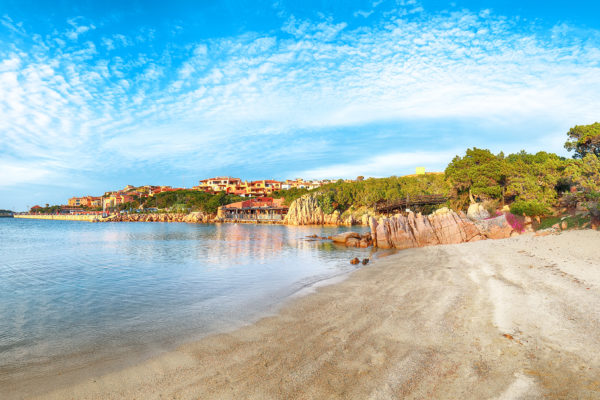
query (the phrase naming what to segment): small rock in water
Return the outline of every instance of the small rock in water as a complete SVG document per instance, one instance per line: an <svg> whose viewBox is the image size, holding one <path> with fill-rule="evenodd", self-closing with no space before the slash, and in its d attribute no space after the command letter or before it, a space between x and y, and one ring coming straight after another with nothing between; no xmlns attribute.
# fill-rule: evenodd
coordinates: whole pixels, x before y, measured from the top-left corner
<svg viewBox="0 0 600 400"><path fill-rule="evenodd" d="M369 259L367 258L366 258L362 260L362 264L365 265L367 265L369 263Z"/></svg>
<svg viewBox="0 0 600 400"><path fill-rule="evenodd" d="M354 258L349 262L353 265L359 264L360 262L360 260L359 259L355 257L356 258Z"/></svg>

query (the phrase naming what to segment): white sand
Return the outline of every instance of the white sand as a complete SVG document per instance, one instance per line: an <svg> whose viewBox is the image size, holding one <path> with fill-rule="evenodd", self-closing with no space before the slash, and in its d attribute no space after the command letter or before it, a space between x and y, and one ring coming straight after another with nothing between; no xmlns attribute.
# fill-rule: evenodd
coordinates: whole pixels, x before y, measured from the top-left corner
<svg viewBox="0 0 600 400"><path fill-rule="evenodd" d="M522 236L512 239L406 250L358 270L342 283L317 289L317 293L292 301L278 316L267 318L229 334L212 336L131 368L81 382L40 397L54 399L355 399L513 399L554 398L600 399L600 232L586 230L545 237ZM8 396L20 397L23 393L44 392L44 384L40 385Z"/></svg>

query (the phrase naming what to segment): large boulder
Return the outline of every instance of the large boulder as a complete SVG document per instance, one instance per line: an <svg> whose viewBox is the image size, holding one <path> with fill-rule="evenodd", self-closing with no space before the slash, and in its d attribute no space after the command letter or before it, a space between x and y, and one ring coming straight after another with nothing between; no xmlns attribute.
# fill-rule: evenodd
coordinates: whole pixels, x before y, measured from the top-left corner
<svg viewBox="0 0 600 400"><path fill-rule="evenodd" d="M284 219L284 224L295 225L323 224L324 218L323 212L318 203L316 196L310 194L301 197L292 202Z"/></svg>
<svg viewBox="0 0 600 400"><path fill-rule="evenodd" d="M291 225L341 225L343 222L339 211L335 211L331 214L325 214L318 203L317 195L312 192L293 201L284 219L284 224Z"/></svg>
<svg viewBox="0 0 600 400"><path fill-rule="evenodd" d="M367 214L363 214L361 218L361 224L364 226L368 226L369 224L369 215Z"/></svg>
<svg viewBox="0 0 600 400"><path fill-rule="evenodd" d="M475 221L483 220L489 218L490 216L489 212L484 208L483 204L479 203L472 203L469 207L467 212L467 216L470 220Z"/></svg>
<svg viewBox="0 0 600 400"><path fill-rule="evenodd" d="M190 213L184 216L182 216L181 220L182 222L191 223L206 223L210 221L211 220L211 216L202 212L190 212Z"/></svg>
<svg viewBox="0 0 600 400"><path fill-rule="evenodd" d="M360 240L361 238L360 234L359 234L355 232L345 232L337 234L331 237L331 240L336 243L346 243L348 239L353 238Z"/></svg>
<svg viewBox="0 0 600 400"><path fill-rule="evenodd" d="M504 215L496 218L475 222L471 221L463 212L459 213L449 210L445 210L428 216L411 213L404 215L399 214L389 218L381 218L378 222L374 217L370 219L371 234L374 245L380 248L392 248L401 249L441 244L453 244L488 239L509 238L514 231Z"/></svg>
<svg viewBox="0 0 600 400"><path fill-rule="evenodd" d="M358 239L353 237L346 239L345 245L348 247L360 247L360 239Z"/></svg>
<svg viewBox="0 0 600 400"><path fill-rule="evenodd" d="M508 238L514 230L507 220L505 214L491 219L477 221L476 224L477 227L483 236L488 239L497 239Z"/></svg>

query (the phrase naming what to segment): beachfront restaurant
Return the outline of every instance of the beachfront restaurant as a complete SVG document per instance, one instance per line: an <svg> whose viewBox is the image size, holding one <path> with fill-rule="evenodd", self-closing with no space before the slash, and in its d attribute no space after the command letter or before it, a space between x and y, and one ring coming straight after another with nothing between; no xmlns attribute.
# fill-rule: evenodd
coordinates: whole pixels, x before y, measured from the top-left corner
<svg viewBox="0 0 600 400"><path fill-rule="evenodd" d="M232 222L236 221L245 222L273 222L282 221L288 210L284 203L284 199L274 199L270 197L261 197L234 203L220 207L219 208L218 216L226 221Z"/></svg>

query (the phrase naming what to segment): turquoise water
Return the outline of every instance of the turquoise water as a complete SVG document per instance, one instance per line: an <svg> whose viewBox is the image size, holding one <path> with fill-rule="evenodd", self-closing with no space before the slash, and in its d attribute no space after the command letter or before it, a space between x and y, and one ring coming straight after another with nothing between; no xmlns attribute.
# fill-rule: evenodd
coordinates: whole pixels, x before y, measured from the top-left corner
<svg viewBox="0 0 600 400"><path fill-rule="evenodd" d="M301 289L318 281L349 272L356 268L348 263L351 257L369 257L369 250L338 247L331 244L304 240L309 234L330 235L349 228L305 227L290 227L275 225L226 224L210 225L175 223L98 223L13 219L0 219L0 381L14 383L31 375L46 375L62 369L78 368L100 362L113 363L170 349L183 342L248 323L274 310L286 299ZM351 230L366 231L355 227Z"/></svg>

